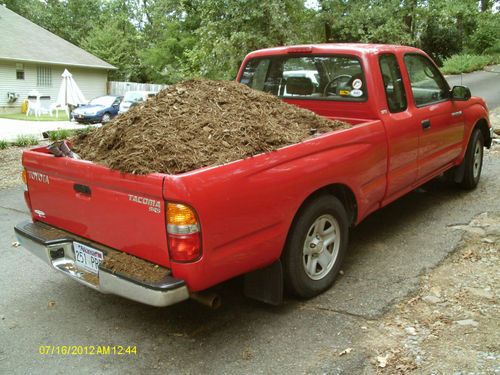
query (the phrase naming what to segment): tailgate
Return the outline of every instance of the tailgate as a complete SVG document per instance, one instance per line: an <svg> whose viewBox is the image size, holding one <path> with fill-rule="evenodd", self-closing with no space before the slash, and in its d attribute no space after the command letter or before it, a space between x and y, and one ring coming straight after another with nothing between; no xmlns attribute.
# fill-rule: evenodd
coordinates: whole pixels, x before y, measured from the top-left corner
<svg viewBox="0 0 500 375"><path fill-rule="evenodd" d="M163 174L140 175L124 174L90 162L63 157L55 157L47 152L45 147L23 152L23 164L28 173L28 188L33 218L107 246L136 256L166 267L170 266L167 243L164 209L165 204L162 196Z"/></svg>

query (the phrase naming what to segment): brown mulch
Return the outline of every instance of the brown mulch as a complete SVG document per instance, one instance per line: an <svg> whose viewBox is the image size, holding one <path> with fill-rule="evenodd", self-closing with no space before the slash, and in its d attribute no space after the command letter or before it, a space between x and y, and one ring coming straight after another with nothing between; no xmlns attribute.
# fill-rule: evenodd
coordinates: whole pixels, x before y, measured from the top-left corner
<svg viewBox="0 0 500 375"><path fill-rule="evenodd" d="M327 120L309 111L292 106L269 94L254 90L237 82L229 81L189 80L172 86L160 92L157 96L119 116L109 123L88 133L79 135L72 140L73 149L83 158L123 172L142 174L157 172L177 174L208 166L215 166L270 151L303 141L317 134L350 127L348 123Z"/></svg>
<svg viewBox="0 0 500 375"><path fill-rule="evenodd" d="M170 273L168 270L162 267L123 252L109 252L106 256L102 264L104 268L108 269L114 273L118 273L135 279L140 281L151 282L156 282L161 280Z"/></svg>

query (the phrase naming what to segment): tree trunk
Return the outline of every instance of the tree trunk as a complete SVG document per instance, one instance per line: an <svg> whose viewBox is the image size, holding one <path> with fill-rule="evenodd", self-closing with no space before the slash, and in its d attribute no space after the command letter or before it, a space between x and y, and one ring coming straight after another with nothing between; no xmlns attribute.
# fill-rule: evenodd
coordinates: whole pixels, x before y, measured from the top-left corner
<svg viewBox="0 0 500 375"><path fill-rule="evenodd" d="M326 22L324 23L325 31L325 40L328 44L328 42L333 42L332 29L330 24L328 23L330 22Z"/></svg>

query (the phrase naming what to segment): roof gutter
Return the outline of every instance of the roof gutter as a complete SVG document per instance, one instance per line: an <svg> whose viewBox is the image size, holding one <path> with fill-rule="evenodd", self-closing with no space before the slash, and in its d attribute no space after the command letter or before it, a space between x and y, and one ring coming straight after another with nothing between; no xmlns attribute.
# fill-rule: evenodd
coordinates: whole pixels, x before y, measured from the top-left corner
<svg viewBox="0 0 500 375"><path fill-rule="evenodd" d="M0 60L6 60L23 62L38 63L54 65L67 66L79 67L86 68L90 68L108 70L115 70L119 69L115 67L114 66L110 65L108 67L100 65L96 65L78 64L67 62L59 62L39 60L28 59L24 59L11 57L0 57Z"/></svg>

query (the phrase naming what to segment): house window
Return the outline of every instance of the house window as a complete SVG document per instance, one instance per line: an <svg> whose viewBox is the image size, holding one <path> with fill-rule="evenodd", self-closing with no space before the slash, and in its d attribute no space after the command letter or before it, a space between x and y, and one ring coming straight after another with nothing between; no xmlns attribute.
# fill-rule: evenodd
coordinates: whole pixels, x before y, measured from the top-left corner
<svg viewBox="0 0 500 375"><path fill-rule="evenodd" d="M51 67L45 66L37 66L37 86L47 87L51 87L52 85L52 76Z"/></svg>
<svg viewBox="0 0 500 375"><path fill-rule="evenodd" d="M24 74L24 65L21 63L16 63L16 79L20 80L24 80L25 79Z"/></svg>

